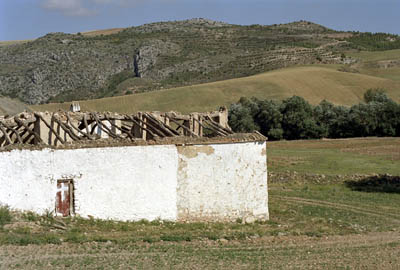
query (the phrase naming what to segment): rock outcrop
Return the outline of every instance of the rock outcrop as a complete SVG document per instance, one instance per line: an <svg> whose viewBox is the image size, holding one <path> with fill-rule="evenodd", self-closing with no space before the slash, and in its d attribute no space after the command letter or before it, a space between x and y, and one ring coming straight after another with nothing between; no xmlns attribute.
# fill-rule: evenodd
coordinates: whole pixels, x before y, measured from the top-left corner
<svg viewBox="0 0 400 270"><path fill-rule="evenodd" d="M143 91L226 79L251 75L273 69L296 64L327 63L340 61L340 57L333 53L329 46L322 46L336 41L331 35L336 32L308 22L301 22L284 25L264 26L239 26L203 19L193 19L182 21L155 23L125 29L119 32L108 35L87 36L80 34L51 33L30 42L0 47L0 94L21 100L30 104L44 103L50 100L65 101L101 97L107 95L123 94L125 90L117 87L124 79L136 77L140 79L130 82L140 84L144 78L147 83L140 86Z"/></svg>

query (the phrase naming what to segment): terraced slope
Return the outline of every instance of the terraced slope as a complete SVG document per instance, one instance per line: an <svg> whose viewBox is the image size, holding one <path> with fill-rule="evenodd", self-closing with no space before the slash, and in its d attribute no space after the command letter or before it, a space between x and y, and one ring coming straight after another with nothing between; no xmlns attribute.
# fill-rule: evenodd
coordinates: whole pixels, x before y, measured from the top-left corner
<svg viewBox="0 0 400 270"><path fill-rule="evenodd" d="M343 41L343 34L310 22L301 21L288 24L264 26L258 25L247 26L235 25L203 19L193 19L182 21L153 23L136 27L120 29L108 29L75 34L51 33L31 41L22 43L14 42L0 46L0 94L14 98L18 98L29 104L37 104L52 101L69 101L77 99L87 99L121 95L131 92L141 92L223 80L253 75L274 69L299 64L326 63L337 63L342 60L337 49ZM129 87L120 91L115 86L130 78L137 78ZM149 84L143 85L143 79Z"/></svg>
<svg viewBox="0 0 400 270"><path fill-rule="evenodd" d="M213 110L222 105L228 106L243 96L255 96L259 98L281 99L295 95L302 96L314 105L325 99L337 104L349 105L360 102L366 89L378 87L382 87L388 90L388 95L396 101L400 101L400 82L383 78L361 74L337 71L334 67L304 66L277 70L253 76L210 83L130 95L83 101L81 101L81 108L85 110L106 111L114 111L124 113L128 113L140 110L154 110L165 111L174 110L184 112ZM45 110L54 111L60 109L68 109L70 103L40 105L30 107L35 110Z"/></svg>
<svg viewBox="0 0 400 270"><path fill-rule="evenodd" d="M364 51L347 53L347 55L353 58L358 60L358 61L350 65L352 69L364 74L376 76L393 80L400 81L400 49L392 50L376 52L377 51L372 52Z"/></svg>

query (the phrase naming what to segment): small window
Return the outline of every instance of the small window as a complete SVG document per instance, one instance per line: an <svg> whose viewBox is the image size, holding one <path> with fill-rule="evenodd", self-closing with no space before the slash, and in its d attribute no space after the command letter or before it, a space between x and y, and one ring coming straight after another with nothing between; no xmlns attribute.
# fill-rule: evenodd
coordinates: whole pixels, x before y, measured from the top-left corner
<svg viewBox="0 0 400 270"><path fill-rule="evenodd" d="M56 215L60 215L64 217L70 216L74 214L74 189L73 180L69 179L65 179L61 180L57 180L56 204L55 208L56 212Z"/></svg>

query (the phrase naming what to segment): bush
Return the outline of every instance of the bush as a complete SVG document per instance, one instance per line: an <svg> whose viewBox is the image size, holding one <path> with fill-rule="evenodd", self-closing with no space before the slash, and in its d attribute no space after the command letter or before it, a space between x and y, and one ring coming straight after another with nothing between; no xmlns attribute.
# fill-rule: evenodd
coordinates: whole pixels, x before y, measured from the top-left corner
<svg viewBox="0 0 400 270"><path fill-rule="evenodd" d="M366 103L375 102L387 102L390 100L385 93L385 90L381 88L370 88L372 89L368 89L364 94L364 100Z"/></svg>
<svg viewBox="0 0 400 270"><path fill-rule="evenodd" d="M12 218L12 216L8 206L0 206L0 227L2 227L6 224L11 222Z"/></svg>

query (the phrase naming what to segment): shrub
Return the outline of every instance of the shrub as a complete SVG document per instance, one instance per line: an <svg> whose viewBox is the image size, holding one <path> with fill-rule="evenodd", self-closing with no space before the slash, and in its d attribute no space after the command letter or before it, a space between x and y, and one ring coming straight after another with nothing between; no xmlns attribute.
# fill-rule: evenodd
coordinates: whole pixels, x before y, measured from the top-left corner
<svg viewBox="0 0 400 270"><path fill-rule="evenodd" d="M12 216L8 206L0 206L0 227L2 227L6 224L11 222L12 218Z"/></svg>
<svg viewBox="0 0 400 270"><path fill-rule="evenodd" d="M390 100L385 93L385 90L382 88L373 88L369 89L365 92L363 97L365 102L367 103L374 102L387 102Z"/></svg>

